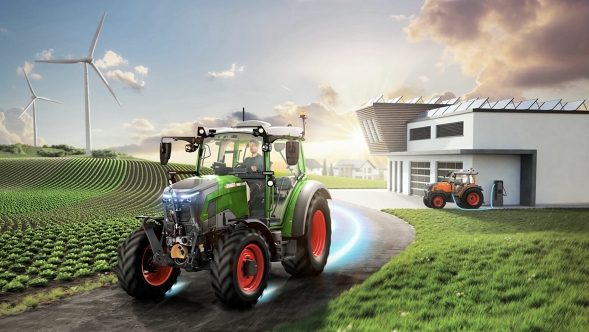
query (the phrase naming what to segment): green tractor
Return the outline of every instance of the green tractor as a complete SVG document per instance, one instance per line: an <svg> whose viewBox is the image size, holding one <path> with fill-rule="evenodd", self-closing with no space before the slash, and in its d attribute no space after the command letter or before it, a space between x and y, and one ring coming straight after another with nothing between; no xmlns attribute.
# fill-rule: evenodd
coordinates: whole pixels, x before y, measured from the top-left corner
<svg viewBox="0 0 589 332"><path fill-rule="evenodd" d="M163 140L187 141L186 152L197 152L196 170L192 172L170 171L169 185L162 192L163 216L140 216L143 226L130 234L119 249L116 271L120 285L128 294L138 299L152 299L162 297L174 285L182 269L189 272L210 270L214 293L221 302L229 306L245 306L255 304L267 286L271 263L280 261L289 274L297 276L314 276L322 273L329 255L331 240L331 219L327 199L331 199L330 193L322 183L307 179L302 143L305 137L305 115L302 111L303 127L276 127L261 121L244 121L231 128L198 128L196 137L163 137L160 146L161 165L166 165L170 157L171 143ZM179 174L189 174L194 176L178 181L174 178ZM205 175L205 167L212 169L214 174Z"/></svg>

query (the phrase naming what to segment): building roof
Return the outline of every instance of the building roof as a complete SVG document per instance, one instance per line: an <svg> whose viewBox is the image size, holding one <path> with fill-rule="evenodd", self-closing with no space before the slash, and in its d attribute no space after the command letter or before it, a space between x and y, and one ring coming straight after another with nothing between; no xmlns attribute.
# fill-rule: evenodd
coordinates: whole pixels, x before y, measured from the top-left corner
<svg viewBox="0 0 589 332"><path fill-rule="evenodd" d="M318 169L323 167L319 162L314 159L305 159L305 162L307 169Z"/></svg>
<svg viewBox="0 0 589 332"><path fill-rule="evenodd" d="M337 162L334 166L334 168L338 168L342 166L351 166L355 169L357 169L361 168L364 164L368 162L372 167L372 168L376 168L369 160L365 159L361 160L341 160Z"/></svg>
<svg viewBox="0 0 589 332"><path fill-rule="evenodd" d="M563 102L562 99L540 102L536 99L531 99L518 102L515 102L513 98L490 102L488 98L475 98L460 102L457 97L452 103L444 103L449 106L439 107L424 111L418 114L417 119L442 115L446 115L457 112L476 109L480 109L502 111L508 110L519 111L545 111L549 112L560 111L566 112L575 111L587 111L585 100L567 102Z"/></svg>

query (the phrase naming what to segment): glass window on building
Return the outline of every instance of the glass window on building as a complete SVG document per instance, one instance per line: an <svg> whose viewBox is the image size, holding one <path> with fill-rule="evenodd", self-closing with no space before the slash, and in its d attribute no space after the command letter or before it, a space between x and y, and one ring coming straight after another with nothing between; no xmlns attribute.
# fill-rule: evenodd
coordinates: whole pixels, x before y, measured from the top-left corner
<svg viewBox="0 0 589 332"><path fill-rule="evenodd" d="M437 162L437 176L438 182L444 182L449 180L446 176L449 172L452 172L457 171L463 169L463 163L461 162Z"/></svg>

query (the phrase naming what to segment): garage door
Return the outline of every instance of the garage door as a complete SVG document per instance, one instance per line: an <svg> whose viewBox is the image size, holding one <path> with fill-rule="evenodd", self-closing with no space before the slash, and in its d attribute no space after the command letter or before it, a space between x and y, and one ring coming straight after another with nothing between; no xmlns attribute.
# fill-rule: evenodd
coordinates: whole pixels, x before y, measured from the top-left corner
<svg viewBox="0 0 589 332"><path fill-rule="evenodd" d="M463 169L463 163L461 162L437 162L437 182L443 182L448 180L449 179L445 176L450 172L454 172Z"/></svg>
<svg viewBox="0 0 589 332"><path fill-rule="evenodd" d="M413 195L417 195L424 196L424 190L431 181L430 176L430 162L411 162L411 189L410 193Z"/></svg>

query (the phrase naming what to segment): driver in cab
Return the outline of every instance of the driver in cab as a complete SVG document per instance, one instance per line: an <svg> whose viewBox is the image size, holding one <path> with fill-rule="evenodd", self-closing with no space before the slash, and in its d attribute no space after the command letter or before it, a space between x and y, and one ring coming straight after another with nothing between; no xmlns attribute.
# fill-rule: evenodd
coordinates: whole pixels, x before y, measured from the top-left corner
<svg viewBox="0 0 589 332"><path fill-rule="evenodd" d="M244 163L248 172L263 172L263 165L264 161L262 156L258 153L259 147L259 141L255 139L251 139L249 144L249 148L252 155L245 158Z"/></svg>

